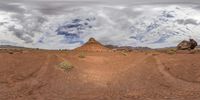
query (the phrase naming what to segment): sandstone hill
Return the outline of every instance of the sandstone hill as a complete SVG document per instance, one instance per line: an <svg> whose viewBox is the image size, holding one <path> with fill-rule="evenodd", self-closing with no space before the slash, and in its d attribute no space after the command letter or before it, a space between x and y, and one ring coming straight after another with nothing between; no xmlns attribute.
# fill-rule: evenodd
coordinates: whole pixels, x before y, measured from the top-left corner
<svg viewBox="0 0 200 100"><path fill-rule="evenodd" d="M94 39L95 38L91 38L87 41L89 42L87 42L83 45L82 46L75 49L73 50L78 51L89 51L102 52L108 51L110 49L107 48L99 42Z"/></svg>

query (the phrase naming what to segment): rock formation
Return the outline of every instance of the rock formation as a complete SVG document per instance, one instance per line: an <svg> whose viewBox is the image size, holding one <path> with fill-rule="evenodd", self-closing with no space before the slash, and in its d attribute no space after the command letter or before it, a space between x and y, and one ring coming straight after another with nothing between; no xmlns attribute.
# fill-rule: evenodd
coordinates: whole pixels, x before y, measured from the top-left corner
<svg viewBox="0 0 200 100"><path fill-rule="evenodd" d="M188 41L185 40L178 44L177 49L180 50L187 50L196 49L194 48L198 45L197 42L193 39L191 39Z"/></svg>
<svg viewBox="0 0 200 100"><path fill-rule="evenodd" d="M190 39L191 46L190 49L194 49L198 44L197 43L194 39Z"/></svg>
<svg viewBox="0 0 200 100"><path fill-rule="evenodd" d="M75 49L77 51L93 51L102 52L110 50L104 46L93 38L91 38L87 41L89 42L87 42L83 45L82 46Z"/></svg>

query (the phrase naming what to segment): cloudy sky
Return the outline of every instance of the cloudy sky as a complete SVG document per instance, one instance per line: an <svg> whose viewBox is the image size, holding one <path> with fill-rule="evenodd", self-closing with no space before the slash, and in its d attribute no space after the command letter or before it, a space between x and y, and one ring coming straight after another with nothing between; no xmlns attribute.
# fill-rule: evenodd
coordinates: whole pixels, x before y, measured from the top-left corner
<svg viewBox="0 0 200 100"><path fill-rule="evenodd" d="M104 44L110 44L122 46L146 46L156 48L172 46L176 46L181 40L192 38L200 42L200 19L200 0L108 0L40 0L0 0L0 45L13 45L29 47L51 49L73 49L83 44L91 37L93 37Z"/></svg>

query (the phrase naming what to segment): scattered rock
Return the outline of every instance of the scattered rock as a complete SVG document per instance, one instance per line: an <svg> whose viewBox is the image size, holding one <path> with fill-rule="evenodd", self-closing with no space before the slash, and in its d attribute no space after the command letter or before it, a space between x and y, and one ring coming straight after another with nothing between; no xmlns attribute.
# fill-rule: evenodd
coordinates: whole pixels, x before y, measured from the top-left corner
<svg viewBox="0 0 200 100"><path fill-rule="evenodd" d="M13 52L9 52L9 54L13 54Z"/></svg>

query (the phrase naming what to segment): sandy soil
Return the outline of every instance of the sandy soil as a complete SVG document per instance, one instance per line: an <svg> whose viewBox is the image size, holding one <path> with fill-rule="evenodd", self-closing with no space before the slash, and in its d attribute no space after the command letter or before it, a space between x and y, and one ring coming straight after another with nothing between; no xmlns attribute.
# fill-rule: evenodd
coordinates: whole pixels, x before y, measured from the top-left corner
<svg viewBox="0 0 200 100"><path fill-rule="evenodd" d="M0 52L0 100L199 100L200 98L200 61L199 63L200 54L170 54L155 52L127 52L126 54L119 52L99 52L59 51L28 51L24 52L14 52L12 55L8 52ZM67 72L58 67L61 62L68 61L75 67ZM80 57L80 54L84 54L84 57Z"/></svg>

